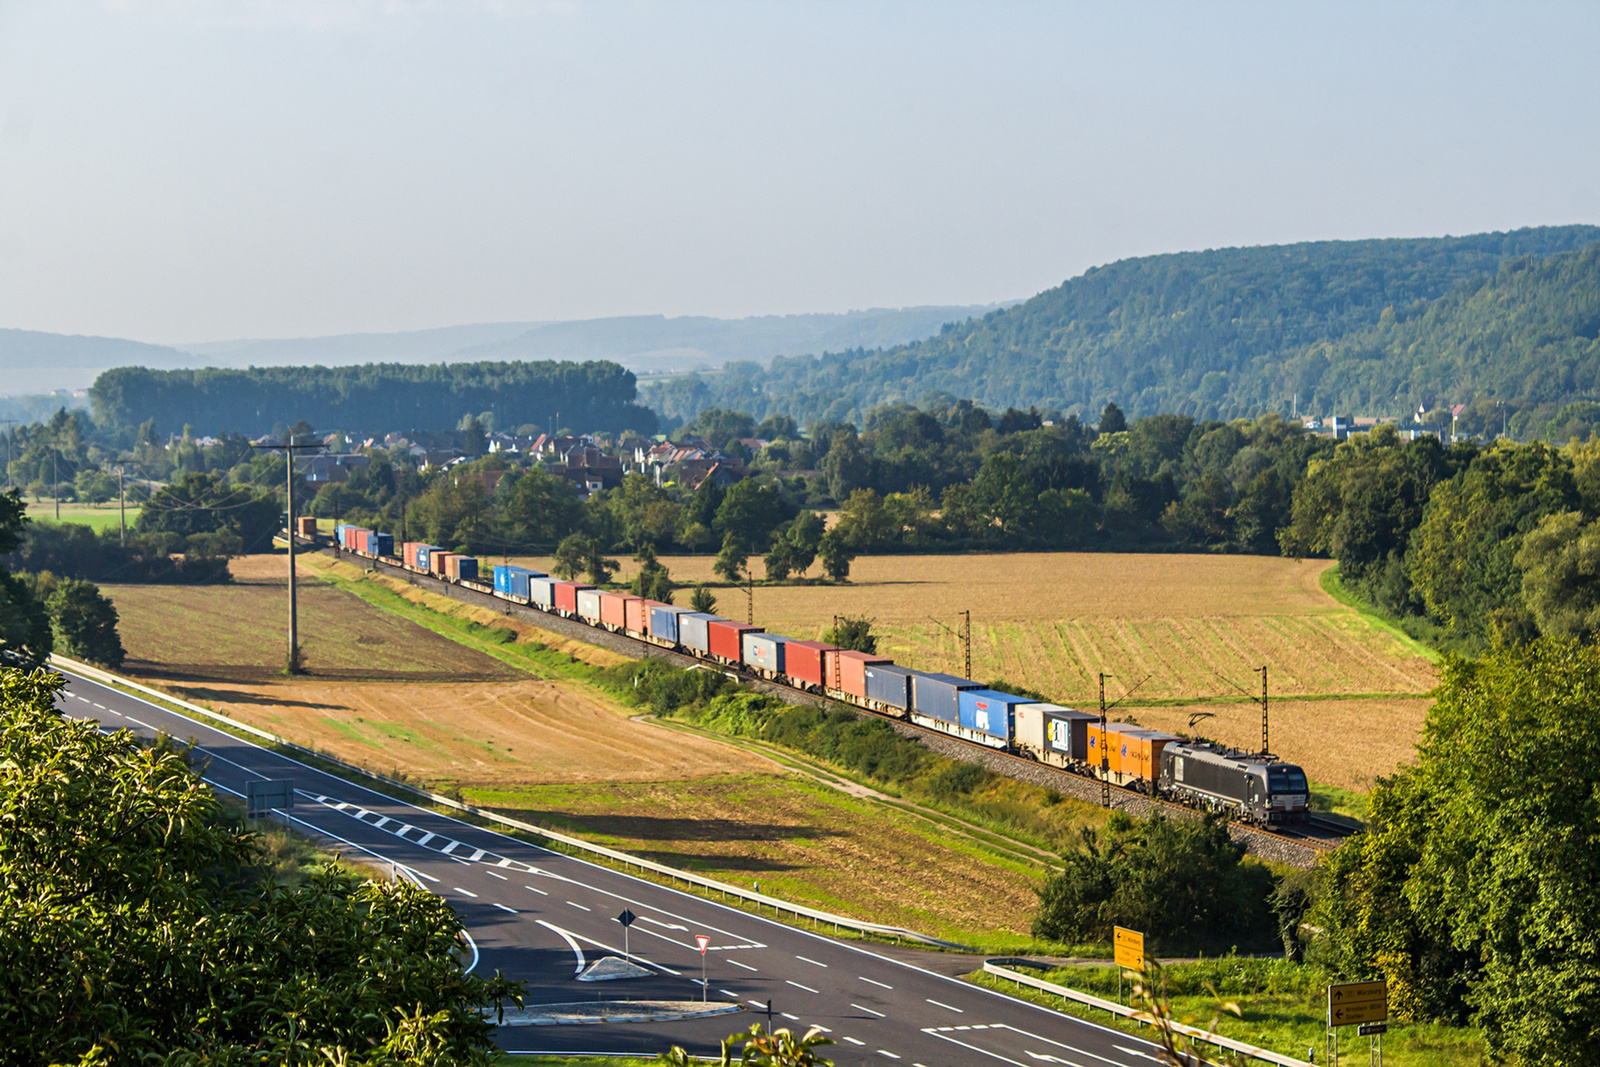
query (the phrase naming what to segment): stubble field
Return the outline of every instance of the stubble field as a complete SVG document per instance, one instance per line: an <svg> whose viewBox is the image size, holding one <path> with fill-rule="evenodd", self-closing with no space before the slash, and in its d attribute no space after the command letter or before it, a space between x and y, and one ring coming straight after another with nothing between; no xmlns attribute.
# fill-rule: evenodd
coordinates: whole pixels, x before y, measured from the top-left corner
<svg viewBox="0 0 1600 1067"><path fill-rule="evenodd" d="M848 585L757 585L753 591L755 623L799 639L819 637L837 613L871 618L883 654L916 669L964 674L960 611L972 611L972 675L981 681L1007 680L1069 705L1091 706L1097 701L1098 675L1105 672L1108 701L1122 701L1117 714L1155 727L1211 737L1251 749L1260 746L1260 711L1247 695L1259 692L1259 667L1267 665L1271 698L1287 698L1273 707L1273 749L1303 765L1317 782L1360 791L1410 758L1437 677L1434 663L1323 592L1318 581L1331 562L1270 557L1091 553L1039 553L950 556L881 556L856 559ZM709 557L670 557L663 560L679 583L715 582ZM714 587L720 613L743 619L747 608L744 587ZM638 566L624 559L624 578Z"/></svg>

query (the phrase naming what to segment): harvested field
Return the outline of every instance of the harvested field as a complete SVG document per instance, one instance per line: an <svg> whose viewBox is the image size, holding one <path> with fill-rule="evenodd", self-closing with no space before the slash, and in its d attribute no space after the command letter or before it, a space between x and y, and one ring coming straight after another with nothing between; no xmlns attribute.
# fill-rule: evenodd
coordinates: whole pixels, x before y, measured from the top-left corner
<svg viewBox="0 0 1600 1067"><path fill-rule="evenodd" d="M1274 746L1283 756L1307 764L1317 780L1358 790L1411 755L1425 694L1437 683L1435 665L1320 589L1319 578L1330 562L1242 556L1063 553L946 556L886 556L857 558L848 585L791 585L754 588L755 622L794 637L819 637L836 613L873 618L882 653L914 668L964 674L958 611L973 612L973 675L983 681L1002 679L1068 704L1094 703L1099 672L1106 672L1109 700L1137 685L1134 701L1207 703L1257 689L1255 669L1266 663L1273 696L1319 697L1318 708L1350 703L1336 714L1339 730L1279 731ZM712 581L710 557L663 558L678 582ZM722 613L742 618L746 610L743 588L714 587ZM1255 728L1236 739L1259 738L1259 712L1245 704L1241 717L1257 716ZM625 560L624 578L637 565Z"/></svg>
<svg viewBox="0 0 1600 1067"><path fill-rule="evenodd" d="M469 790L472 801L673 865L742 884L759 881L763 892L872 921L890 923L956 939L976 935L1025 943L1041 875L1006 862L893 809L793 779L739 777L610 786L605 788L556 786L514 791Z"/></svg>
<svg viewBox="0 0 1600 1067"><path fill-rule="evenodd" d="M106 586L121 615L120 629L129 657L124 672L298 742L381 772L397 771L438 786L674 779L730 773L780 773L765 760L711 740L683 736L629 718L630 712L575 682L537 680L507 664L365 603L319 580L306 569L298 603L307 674L293 679L283 674L284 556L235 560L233 586Z"/></svg>

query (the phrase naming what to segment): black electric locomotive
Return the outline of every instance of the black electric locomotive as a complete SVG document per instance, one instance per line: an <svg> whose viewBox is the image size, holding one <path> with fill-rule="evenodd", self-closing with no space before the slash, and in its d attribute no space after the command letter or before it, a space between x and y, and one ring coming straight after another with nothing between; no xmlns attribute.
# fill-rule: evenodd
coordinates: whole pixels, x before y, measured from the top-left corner
<svg viewBox="0 0 1600 1067"><path fill-rule="evenodd" d="M1228 811L1249 822L1264 824L1291 822L1303 819L1309 810L1309 786L1302 768L1267 755L1243 753L1207 743L1170 743L1162 750L1158 788L1167 798L1192 806Z"/></svg>

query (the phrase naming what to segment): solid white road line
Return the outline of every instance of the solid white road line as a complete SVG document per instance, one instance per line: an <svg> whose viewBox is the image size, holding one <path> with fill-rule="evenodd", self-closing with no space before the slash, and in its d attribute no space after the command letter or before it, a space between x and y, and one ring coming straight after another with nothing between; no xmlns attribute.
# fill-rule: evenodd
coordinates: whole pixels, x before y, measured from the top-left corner
<svg viewBox="0 0 1600 1067"><path fill-rule="evenodd" d="M795 958L799 960L820 968L827 969L828 965L802 956L796 955Z"/></svg>
<svg viewBox="0 0 1600 1067"><path fill-rule="evenodd" d="M538 924L556 933L563 938L575 954L577 959L575 974L581 974L585 966L585 957L583 951L571 933L544 920L536 920Z"/></svg>
<svg viewBox="0 0 1600 1067"><path fill-rule="evenodd" d="M934 1005L957 1013L964 1014L964 1010L938 1001L931 998L925 998L927 1002Z"/></svg>
<svg viewBox="0 0 1600 1067"><path fill-rule="evenodd" d="M849 1006L856 1009L867 1013L881 1019L887 1017L884 1013L851 1002Z"/></svg>
<svg viewBox="0 0 1600 1067"><path fill-rule="evenodd" d="M895 987L863 976L858 976L861 981L889 990L891 990Z"/></svg>

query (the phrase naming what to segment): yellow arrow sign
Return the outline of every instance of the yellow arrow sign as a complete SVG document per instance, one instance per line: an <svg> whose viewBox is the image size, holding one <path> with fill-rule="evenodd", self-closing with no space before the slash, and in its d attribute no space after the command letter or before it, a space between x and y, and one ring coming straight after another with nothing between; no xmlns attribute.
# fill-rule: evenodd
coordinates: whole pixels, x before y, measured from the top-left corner
<svg viewBox="0 0 1600 1067"><path fill-rule="evenodd" d="M1129 970L1142 971L1144 967L1144 936L1141 932L1114 926L1114 960L1119 967Z"/></svg>
<svg viewBox="0 0 1600 1067"><path fill-rule="evenodd" d="M1330 985L1328 989L1328 1023L1329 1027L1384 1022L1388 1019L1386 982L1363 982Z"/></svg>

